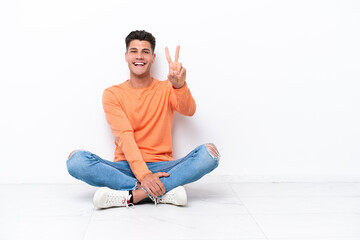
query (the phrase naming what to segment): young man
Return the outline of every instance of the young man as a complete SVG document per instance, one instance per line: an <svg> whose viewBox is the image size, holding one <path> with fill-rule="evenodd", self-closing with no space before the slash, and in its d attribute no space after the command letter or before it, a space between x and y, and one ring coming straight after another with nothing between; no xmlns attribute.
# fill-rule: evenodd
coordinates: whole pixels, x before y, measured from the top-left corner
<svg viewBox="0 0 360 240"><path fill-rule="evenodd" d="M103 92L103 106L107 120L115 137L115 158L113 162L104 160L90 152L77 150L71 153L67 161L67 167L70 175L91 185L99 187L94 196L93 201L96 208L105 208L119 206L125 206L138 203L149 198L156 203L168 203L183 206L187 204L187 196L183 185L197 180L217 167L219 163L220 155L214 144L209 143L198 146L185 157L175 160L172 156L172 142L171 133L174 114L174 110L186 116L191 116L195 113L196 105L186 82L186 70L179 61L179 47L177 45L174 62L171 58L167 47L165 49L166 57L169 64L168 80L160 81L150 76L150 69L155 60L155 39L152 34L145 31L133 31L125 38L126 46L125 58L130 71L130 79L120 84L109 87Z"/></svg>

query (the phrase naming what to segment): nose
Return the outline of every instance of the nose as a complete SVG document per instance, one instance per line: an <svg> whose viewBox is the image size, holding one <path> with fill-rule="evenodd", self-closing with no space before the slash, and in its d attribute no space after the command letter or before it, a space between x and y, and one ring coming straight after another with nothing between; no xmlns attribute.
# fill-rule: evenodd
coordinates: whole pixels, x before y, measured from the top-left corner
<svg viewBox="0 0 360 240"><path fill-rule="evenodd" d="M143 54L140 52L138 52L136 56L136 59L143 59Z"/></svg>

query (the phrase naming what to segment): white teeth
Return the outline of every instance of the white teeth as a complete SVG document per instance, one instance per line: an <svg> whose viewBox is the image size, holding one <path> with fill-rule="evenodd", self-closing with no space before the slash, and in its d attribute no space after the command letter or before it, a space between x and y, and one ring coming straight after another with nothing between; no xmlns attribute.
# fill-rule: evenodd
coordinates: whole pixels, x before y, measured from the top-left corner
<svg viewBox="0 0 360 240"><path fill-rule="evenodd" d="M136 67L138 65L144 66L146 64L142 63L134 63Z"/></svg>

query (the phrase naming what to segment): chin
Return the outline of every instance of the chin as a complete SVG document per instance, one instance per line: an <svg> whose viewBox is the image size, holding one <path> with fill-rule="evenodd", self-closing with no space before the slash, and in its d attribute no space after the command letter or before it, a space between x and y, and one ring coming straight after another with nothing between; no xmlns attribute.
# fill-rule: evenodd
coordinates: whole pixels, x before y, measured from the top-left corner
<svg viewBox="0 0 360 240"><path fill-rule="evenodd" d="M135 71L131 71L132 74L139 77L144 77L148 75L150 75L150 71L144 70L146 71L136 71L137 69Z"/></svg>
<svg viewBox="0 0 360 240"><path fill-rule="evenodd" d="M150 73L148 72L141 72L143 73L136 72L132 72L132 76L133 75L139 78L143 78L150 75Z"/></svg>

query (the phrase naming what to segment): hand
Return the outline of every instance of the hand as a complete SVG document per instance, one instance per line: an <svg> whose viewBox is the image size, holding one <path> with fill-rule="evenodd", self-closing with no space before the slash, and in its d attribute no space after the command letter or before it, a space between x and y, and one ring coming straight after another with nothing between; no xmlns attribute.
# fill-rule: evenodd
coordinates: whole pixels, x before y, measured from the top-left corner
<svg viewBox="0 0 360 240"><path fill-rule="evenodd" d="M159 173L150 174L146 175L143 179L141 183L141 185L152 197L157 198L157 197L162 195L165 194L166 190L163 184L160 180L160 177L166 177L171 176L167 173L163 172L157 172Z"/></svg>
<svg viewBox="0 0 360 240"><path fill-rule="evenodd" d="M175 58L175 62L172 62L169 52L168 48L166 46L165 51L167 60L169 64L169 71L168 78L174 87L175 88L180 88L183 86L184 86L186 78L186 69L182 67L182 64L178 62L180 46L178 45L176 49Z"/></svg>

